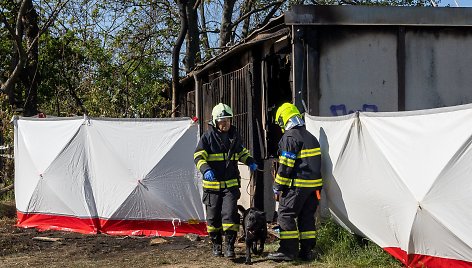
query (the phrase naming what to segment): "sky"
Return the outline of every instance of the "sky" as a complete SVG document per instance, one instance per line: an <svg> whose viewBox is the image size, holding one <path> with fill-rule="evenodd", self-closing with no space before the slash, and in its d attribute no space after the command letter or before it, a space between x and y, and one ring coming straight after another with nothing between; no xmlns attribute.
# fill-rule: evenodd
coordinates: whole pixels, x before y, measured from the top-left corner
<svg viewBox="0 0 472 268"><path fill-rule="evenodd" d="M460 7L472 7L472 0L443 0L439 1L435 1L439 3L439 6L448 6L455 7L458 5ZM457 1L457 5L456 4Z"/></svg>

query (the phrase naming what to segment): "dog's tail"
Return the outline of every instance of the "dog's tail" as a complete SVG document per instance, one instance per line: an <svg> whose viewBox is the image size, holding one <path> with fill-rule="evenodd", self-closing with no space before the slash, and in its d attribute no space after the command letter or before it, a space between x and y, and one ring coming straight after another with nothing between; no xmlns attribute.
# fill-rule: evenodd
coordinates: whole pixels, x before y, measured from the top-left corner
<svg viewBox="0 0 472 268"><path fill-rule="evenodd" d="M244 215L244 214L246 210L242 205L237 205L238 210Z"/></svg>

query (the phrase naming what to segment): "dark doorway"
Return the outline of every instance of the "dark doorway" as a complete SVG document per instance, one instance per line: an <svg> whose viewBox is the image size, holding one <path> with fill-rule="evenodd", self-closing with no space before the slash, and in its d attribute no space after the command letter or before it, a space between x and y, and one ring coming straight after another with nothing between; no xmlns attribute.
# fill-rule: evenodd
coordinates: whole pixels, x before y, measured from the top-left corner
<svg viewBox="0 0 472 268"><path fill-rule="evenodd" d="M266 116L265 120L266 124L265 126L266 134L266 158L277 157L278 143L282 135L282 132L280 128L275 122L275 115L278 107L286 102L292 102L292 89L291 61L290 54L280 54L272 53L264 59L265 72L264 77L264 97Z"/></svg>

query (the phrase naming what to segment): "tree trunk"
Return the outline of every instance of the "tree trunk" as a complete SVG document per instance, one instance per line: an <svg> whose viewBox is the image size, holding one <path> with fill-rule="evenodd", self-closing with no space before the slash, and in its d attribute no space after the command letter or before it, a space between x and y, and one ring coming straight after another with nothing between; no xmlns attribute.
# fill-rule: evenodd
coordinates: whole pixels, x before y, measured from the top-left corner
<svg viewBox="0 0 472 268"><path fill-rule="evenodd" d="M2 16L3 23L9 30L11 38L13 45L11 53L12 57L11 56L10 68L9 70L10 74L6 81L1 84L1 91L7 94L8 98L9 104L15 109L23 106L20 102L21 90L17 90L17 83L19 80L24 64L26 60L24 55L24 51L22 45L22 41L24 29L23 24L21 19L26 9L26 5L22 3L19 5L12 5L11 14L17 14L15 25L7 25L7 18Z"/></svg>
<svg viewBox="0 0 472 268"><path fill-rule="evenodd" d="M197 9L194 7L196 0L189 0L186 9L187 16L188 22L188 29L186 37L186 52L185 69L187 73L191 71L197 63L201 61L200 52L199 38L198 19Z"/></svg>
<svg viewBox="0 0 472 268"><path fill-rule="evenodd" d="M177 117L177 103L178 91L180 87L179 76L179 63L180 53L181 47L184 41L188 28L188 23L186 11L187 0L175 0L179 8L180 21L181 23L180 32L172 51L172 117Z"/></svg>
<svg viewBox="0 0 472 268"><path fill-rule="evenodd" d="M202 31L201 36L202 44L204 52L205 57L204 55L205 60L208 60L212 58L212 52L210 48L208 36L207 31L205 13L205 2L202 2L199 6L199 12L201 20L201 25Z"/></svg>
<svg viewBox="0 0 472 268"><path fill-rule="evenodd" d="M232 19L233 11L236 0L224 0L222 19L221 23L220 34L219 47L221 48L226 47L227 44L230 43L232 35Z"/></svg>
<svg viewBox="0 0 472 268"><path fill-rule="evenodd" d="M32 116L38 114L38 88L40 77L38 69L38 65L39 47L38 42L33 42L39 33L38 20L38 15L33 5L32 0L27 0L27 10L22 19L25 26L25 31L26 47L31 48L27 58L28 60L22 74L22 79L26 92L25 91L24 110L24 116Z"/></svg>
<svg viewBox="0 0 472 268"><path fill-rule="evenodd" d="M23 41L23 37L24 25L22 20L24 15L26 12L27 0L20 1L20 5L14 5L12 9L12 14L17 13L15 25L10 25L7 18L3 16L0 17L8 30L10 34L13 45L12 58L10 74L6 81L0 85L0 90L8 95L10 104L16 108L19 104L19 98L20 94L17 95L15 90L16 86L24 67L27 60L25 51L22 43Z"/></svg>
<svg viewBox="0 0 472 268"><path fill-rule="evenodd" d="M88 113L83 103L83 101L79 96L76 91L76 89L68 79L67 84L67 89L70 95L73 99L74 100L77 107L80 108L80 112L78 111L76 112L78 116L79 115L87 114ZM59 105L58 107L58 115L59 113Z"/></svg>
<svg viewBox="0 0 472 268"><path fill-rule="evenodd" d="M12 5L11 15L17 13L14 26L8 22L11 21L0 12L0 18L3 24L10 34L13 45L11 68L8 78L0 83L0 92L8 94L9 102L14 108L24 107L23 114L28 116L37 114L38 98L37 99L39 81L38 66L38 41L40 34L46 30L53 22L57 14L66 4L69 0L63 1L59 1L57 5L49 18L40 31L38 23L40 17L34 8L33 0L23 0L19 1L10 1ZM18 83L21 79L27 93L23 93L23 90ZM26 36L26 41L22 40Z"/></svg>
<svg viewBox="0 0 472 268"><path fill-rule="evenodd" d="M282 5L285 1L279 1L281 2L277 4L272 7L272 8L266 16L264 20L261 24L264 25L268 23L269 21L274 15L277 11Z"/></svg>
<svg viewBox="0 0 472 268"><path fill-rule="evenodd" d="M254 2L254 0L245 0L244 4L242 10L241 8L240 17L241 17L246 13L250 12L251 8L252 9ZM249 30L250 20L251 16L248 16L244 21L241 33L241 38L243 38L247 37Z"/></svg>
<svg viewBox="0 0 472 268"><path fill-rule="evenodd" d="M232 23L232 29L236 29L239 23L243 21L244 21L243 30L243 34L242 32L241 37L246 37L249 31L249 20L252 15L258 12L263 11L271 7L273 8L269 11L269 12L264 21L261 25L265 25L268 21L275 13L286 0L280 0L278 1L273 1L270 3L262 7L255 8L255 9L251 7L243 14L241 13L240 17L233 22ZM233 41L234 39L234 35L233 35Z"/></svg>
<svg viewBox="0 0 472 268"><path fill-rule="evenodd" d="M2 90L4 90L8 97L9 104L15 109L19 107L21 105L19 102L19 97L17 93L16 86L16 84L18 80L18 75L14 76L10 76L7 81L3 84L2 85ZM14 73L15 70L20 63L20 56L15 46L14 46L11 52L12 56L10 64L10 73ZM19 71L16 72L19 73Z"/></svg>

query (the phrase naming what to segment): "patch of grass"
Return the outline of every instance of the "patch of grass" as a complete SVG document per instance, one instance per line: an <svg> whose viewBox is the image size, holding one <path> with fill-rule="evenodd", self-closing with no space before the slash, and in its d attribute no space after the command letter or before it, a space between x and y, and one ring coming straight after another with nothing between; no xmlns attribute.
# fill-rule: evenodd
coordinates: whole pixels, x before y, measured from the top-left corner
<svg viewBox="0 0 472 268"><path fill-rule="evenodd" d="M319 255L318 259L309 263L299 261L295 261L287 263L279 263L274 267L304 266L303 267L366 267L382 267L399 268L404 266L401 263L373 242L367 240L351 234L347 231L331 220L323 222L317 232L317 243L315 249ZM279 246L278 242L266 245L265 252L273 252L277 250Z"/></svg>
<svg viewBox="0 0 472 268"><path fill-rule="evenodd" d="M320 255L320 260L318 261L326 264L331 267L403 267L401 263L394 258L373 242L367 240L351 234L331 220L328 220L322 224L317 233L317 244L316 248Z"/></svg>

